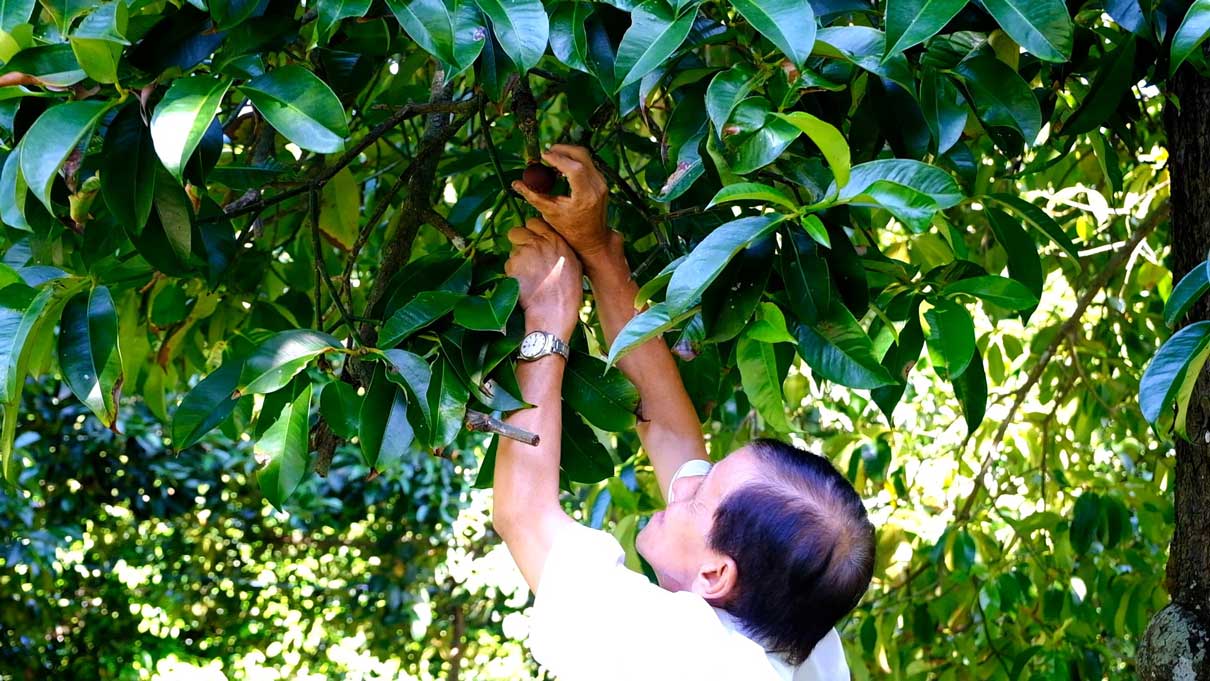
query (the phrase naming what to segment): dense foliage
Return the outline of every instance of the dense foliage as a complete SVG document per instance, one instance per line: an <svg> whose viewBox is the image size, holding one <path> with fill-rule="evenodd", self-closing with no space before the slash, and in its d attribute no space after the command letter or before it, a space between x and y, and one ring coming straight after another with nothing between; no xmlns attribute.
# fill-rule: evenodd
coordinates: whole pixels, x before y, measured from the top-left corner
<svg viewBox="0 0 1210 681"><path fill-rule="evenodd" d="M501 630L504 595L448 587L448 550L484 552L491 535L458 539L454 518L476 511L468 485L489 483L493 417L520 407L510 357L519 339L516 283L501 274L507 232L526 210L506 189L545 142L586 144L612 183L611 224L624 233L647 308L607 352L588 306L568 370L563 465L569 499L584 519L628 539L660 498L633 433L637 395L611 363L635 343L663 333L676 352L716 457L758 434L791 435L828 456L860 487L880 524L880 562L874 590L844 631L857 678L1125 678L1148 615L1164 602L1160 573L1171 510L1167 445L1149 433L1137 404L1138 377L1174 318L1162 313L1173 284L1162 260L1167 188L1160 109L1165 78L1178 68L1203 68L1210 4L1012 0L776 0L601 2L418 0L0 2L0 460L4 473L4 666L106 677L135 674L168 654L228 664L309 622L337 622L288 663L289 669L329 670L320 653L359 633L421 678L473 663L460 641L519 656ZM421 598L439 600L428 620L415 613Z"/></svg>

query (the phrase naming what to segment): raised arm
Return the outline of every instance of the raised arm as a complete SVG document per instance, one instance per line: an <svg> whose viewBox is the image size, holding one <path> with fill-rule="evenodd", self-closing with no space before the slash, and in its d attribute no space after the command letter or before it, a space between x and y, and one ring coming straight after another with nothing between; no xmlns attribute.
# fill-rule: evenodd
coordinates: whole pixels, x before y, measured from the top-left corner
<svg viewBox="0 0 1210 681"><path fill-rule="evenodd" d="M539 442L535 447L505 438L500 439L495 460L493 524L505 543L531 589L537 589L544 563L560 526L574 523L563 511L558 503L561 421L561 390L565 361L561 355L548 355L537 360L520 363L516 372L522 398L535 407L516 412L507 419L509 423L538 434ZM528 221L526 227L512 230L508 236L514 246L505 271L520 282L520 302L524 310L527 330L553 333L566 342L575 326L582 297L582 277L580 264L566 243L544 222L535 218Z"/></svg>
<svg viewBox="0 0 1210 681"><path fill-rule="evenodd" d="M568 178L572 194L566 197L537 194L518 181L512 186L531 203L578 254L591 283L596 307L608 343L612 344L621 328L637 313L633 302L638 291L623 251L621 235L609 229L606 223L608 188L587 150L578 146L556 145L542 155L545 161L558 169ZM665 494L676 470L687 460L707 458L699 421L692 403L684 388L674 359L663 339L657 337L634 349L619 361L619 367L639 390L642 416L637 431L655 469L661 490Z"/></svg>

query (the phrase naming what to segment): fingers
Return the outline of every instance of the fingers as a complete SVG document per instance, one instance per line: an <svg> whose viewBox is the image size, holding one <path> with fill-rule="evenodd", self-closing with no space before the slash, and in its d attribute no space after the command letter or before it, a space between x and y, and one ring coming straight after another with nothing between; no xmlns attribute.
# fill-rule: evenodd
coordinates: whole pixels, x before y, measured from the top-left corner
<svg viewBox="0 0 1210 681"><path fill-rule="evenodd" d="M540 237L555 239L560 239L559 235L545 220L538 218L529 218L526 222L525 229L534 234Z"/></svg>
<svg viewBox="0 0 1210 681"><path fill-rule="evenodd" d="M514 247L520 247L534 242L538 237L534 232L522 227L518 227L510 230L507 234L507 238Z"/></svg>
<svg viewBox="0 0 1210 681"><path fill-rule="evenodd" d="M512 183L511 187L529 203L543 213L555 208L554 197L538 193L531 189L521 181L517 180Z"/></svg>
<svg viewBox="0 0 1210 681"><path fill-rule="evenodd" d="M593 160L590 151L585 147L576 145L558 144L550 146L550 151L558 153L573 159L589 167L593 166Z"/></svg>
<svg viewBox="0 0 1210 681"><path fill-rule="evenodd" d="M580 193L589 193L592 189L593 174L597 172L590 159L587 164L575 158L557 151L553 149L542 153L543 160L567 177L573 197Z"/></svg>

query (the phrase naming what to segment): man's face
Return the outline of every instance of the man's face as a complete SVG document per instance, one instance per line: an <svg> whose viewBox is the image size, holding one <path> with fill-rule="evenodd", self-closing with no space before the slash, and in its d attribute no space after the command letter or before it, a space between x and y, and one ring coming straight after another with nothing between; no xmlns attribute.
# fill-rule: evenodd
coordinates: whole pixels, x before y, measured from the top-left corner
<svg viewBox="0 0 1210 681"><path fill-rule="evenodd" d="M689 590L702 565L718 556L709 548L708 541L716 509L731 492L747 483L761 477L760 464L756 455L745 447L734 452L715 465L706 476L683 477L674 484L673 495L675 500L662 511L656 512L636 539L636 550L652 567L662 587L671 591L684 591Z"/></svg>

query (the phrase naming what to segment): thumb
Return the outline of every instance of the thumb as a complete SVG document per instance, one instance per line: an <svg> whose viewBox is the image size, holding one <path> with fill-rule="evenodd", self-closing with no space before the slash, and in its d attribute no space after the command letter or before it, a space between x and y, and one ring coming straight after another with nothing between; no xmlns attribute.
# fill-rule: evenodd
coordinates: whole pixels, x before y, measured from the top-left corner
<svg viewBox="0 0 1210 681"><path fill-rule="evenodd" d="M535 208L544 213L554 207L553 198L536 192L531 189L521 181L517 180L512 182L511 187Z"/></svg>

